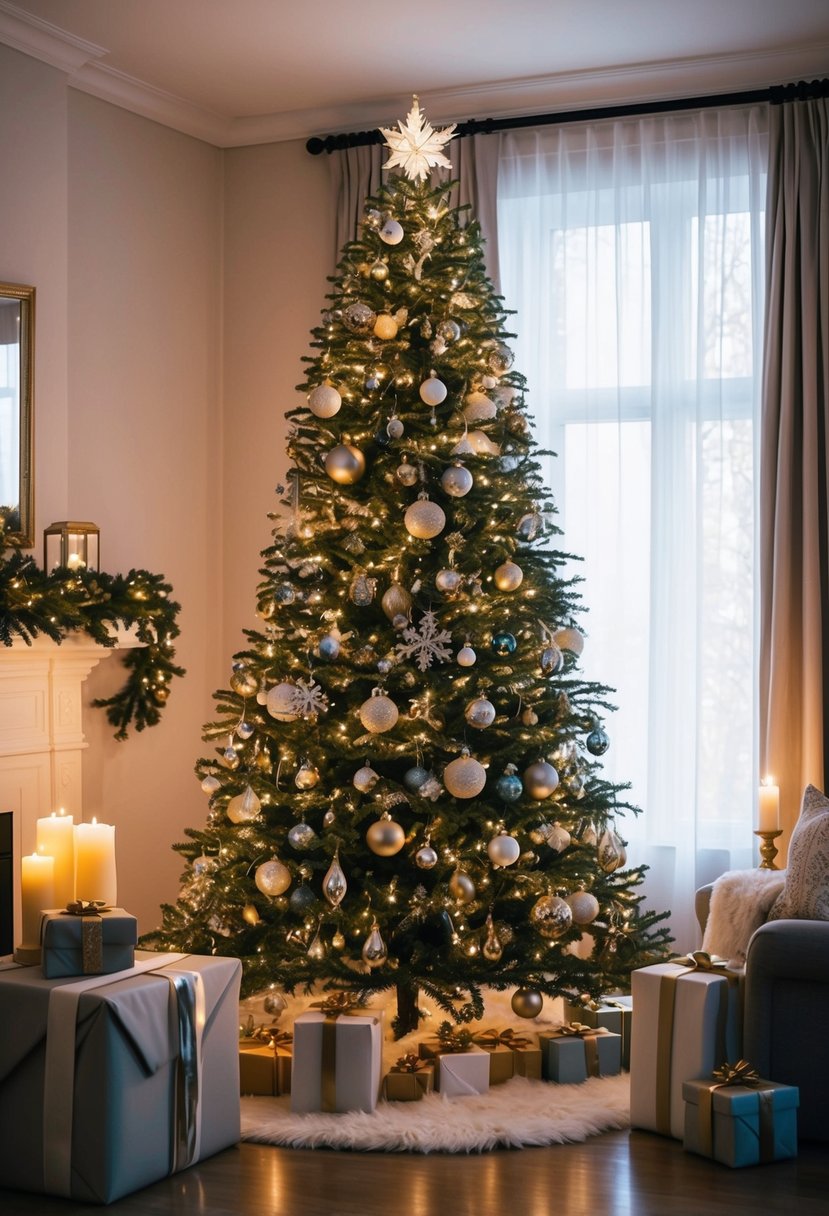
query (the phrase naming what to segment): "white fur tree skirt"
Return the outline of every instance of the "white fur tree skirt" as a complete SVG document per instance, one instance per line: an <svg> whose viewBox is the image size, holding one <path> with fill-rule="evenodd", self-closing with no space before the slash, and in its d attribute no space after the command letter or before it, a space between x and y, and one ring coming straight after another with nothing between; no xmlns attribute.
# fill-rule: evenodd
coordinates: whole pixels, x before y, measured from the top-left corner
<svg viewBox="0 0 829 1216"><path fill-rule="evenodd" d="M435 1092L416 1102L380 1102L373 1113L355 1112L344 1114L292 1114L289 1097L246 1097L242 1099L242 1140L292 1147L372 1151L455 1152L482 1152L498 1147L529 1147L583 1140L600 1132L629 1127L629 1085L627 1073L616 1077L593 1078L580 1085L560 1085L517 1077L479 1096L447 1099ZM492 993L487 1001L487 1013L479 1027L512 1027L529 1033L556 1025L561 1019L561 1002L546 1002L541 1016L529 1022L519 1019L511 1012L508 994ZM395 1042L387 1027L394 1010L392 1001L387 1010L383 1065L384 1073L404 1052L416 1050L418 1039L432 1035L444 1015L438 1010L424 1022L422 1030ZM294 1016L310 1005L310 998L291 1000L278 1025L288 1030ZM256 1020L272 1021L261 1012L261 999L253 998L242 1005L243 1018L252 1011ZM371 1002L372 1008L382 1008L387 1002L380 998Z"/></svg>

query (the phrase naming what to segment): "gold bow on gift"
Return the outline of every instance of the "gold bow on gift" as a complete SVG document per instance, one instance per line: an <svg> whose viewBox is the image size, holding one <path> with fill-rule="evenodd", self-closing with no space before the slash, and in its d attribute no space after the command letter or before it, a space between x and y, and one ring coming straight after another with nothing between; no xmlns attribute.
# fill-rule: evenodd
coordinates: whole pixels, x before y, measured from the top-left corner
<svg viewBox="0 0 829 1216"><path fill-rule="evenodd" d="M727 960L700 950L696 950L687 955L673 958L670 962L695 970L710 971L725 970L728 966Z"/></svg>
<svg viewBox="0 0 829 1216"><path fill-rule="evenodd" d="M714 1070L712 1075L718 1083L716 1088L721 1088L736 1085L755 1086L761 1083L761 1079L758 1073L748 1061L741 1059L737 1063L732 1065L726 1062L721 1067Z"/></svg>
<svg viewBox="0 0 829 1216"><path fill-rule="evenodd" d="M467 1052L473 1044L474 1038L473 1032L468 1029L456 1030L449 1021L445 1021L438 1026L437 1034L441 1051L447 1053Z"/></svg>
<svg viewBox="0 0 829 1216"><path fill-rule="evenodd" d="M564 1036L583 1037L590 1037L606 1033L605 1028L598 1027L594 1028L578 1022L571 1022L562 1024L556 1028L556 1033Z"/></svg>
<svg viewBox="0 0 829 1216"><path fill-rule="evenodd" d="M527 1037L517 1034L511 1027L500 1031L493 1029L482 1031L474 1035L474 1040L486 1049L494 1049L502 1045L512 1050L517 1050L529 1047L532 1043Z"/></svg>
<svg viewBox="0 0 829 1216"><path fill-rule="evenodd" d="M713 1083L702 1089L699 1094L698 1119L698 1128L701 1151L706 1156L714 1156L713 1100L715 1091L737 1085L758 1089L758 1117L759 1161L765 1163L775 1159L774 1108L773 1091L761 1078L751 1064L743 1059L734 1064L725 1063L713 1071Z"/></svg>
<svg viewBox="0 0 829 1216"><path fill-rule="evenodd" d="M70 902L66 905L65 912L72 915L83 916L89 916L98 915L113 910L103 901L95 901L75 900Z"/></svg>
<svg viewBox="0 0 829 1216"><path fill-rule="evenodd" d="M351 992L338 991L321 1000L311 1004L311 1008L318 1008L328 1017L334 1017L344 1014L352 1014L357 1012L359 1008L363 1007L363 1002L359 996Z"/></svg>
<svg viewBox="0 0 829 1216"><path fill-rule="evenodd" d="M407 1053L397 1059L397 1060L390 1070L391 1072L412 1074L426 1068L430 1067L429 1062L420 1058L416 1053Z"/></svg>

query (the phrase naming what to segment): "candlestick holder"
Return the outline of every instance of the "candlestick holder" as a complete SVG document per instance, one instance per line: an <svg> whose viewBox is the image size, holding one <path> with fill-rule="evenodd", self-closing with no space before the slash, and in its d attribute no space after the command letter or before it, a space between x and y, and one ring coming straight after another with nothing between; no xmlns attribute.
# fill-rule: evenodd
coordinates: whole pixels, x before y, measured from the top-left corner
<svg viewBox="0 0 829 1216"><path fill-rule="evenodd" d="M31 947L23 945L17 945L13 952L13 961L17 964L23 966L35 966L40 965L42 958L40 946L35 947Z"/></svg>
<svg viewBox="0 0 829 1216"><path fill-rule="evenodd" d="M761 860L758 869L775 870L779 869L774 860L778 852L774 842L782 833L782 829L772 830L757 829L752 833L761 838L760 849Z"/></svg>

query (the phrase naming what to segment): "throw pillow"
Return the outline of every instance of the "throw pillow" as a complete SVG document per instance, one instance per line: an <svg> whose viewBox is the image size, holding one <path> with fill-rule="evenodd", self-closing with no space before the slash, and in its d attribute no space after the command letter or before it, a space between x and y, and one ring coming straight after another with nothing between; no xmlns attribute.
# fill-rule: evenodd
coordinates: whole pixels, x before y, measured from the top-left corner
<svg viewBox="0 0 829 1216"><path fill-rule="evenodd" d="M829 920L829 798L810 784L804 792L800 815L790 841L785 887L770 909L768 920L795 919Z"/></svg>

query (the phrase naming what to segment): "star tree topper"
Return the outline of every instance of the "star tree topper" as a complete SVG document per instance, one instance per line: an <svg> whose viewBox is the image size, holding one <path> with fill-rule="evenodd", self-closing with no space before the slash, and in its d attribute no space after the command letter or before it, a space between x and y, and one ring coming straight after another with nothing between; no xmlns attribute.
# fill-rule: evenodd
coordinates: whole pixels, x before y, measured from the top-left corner
<svg viewBox="0 0 829 1216"><path fill-rule="evenodd" d="M379 128L392 154L386 163L385 168L402 167L405 174L412 181L425 180L430 169L436 166L451 168L451 162L442 150L455 131L456 123L437 131L426 120L419 106L419 100L415 94L411 109L405 121L398 121L398 129Z"/></svg>

